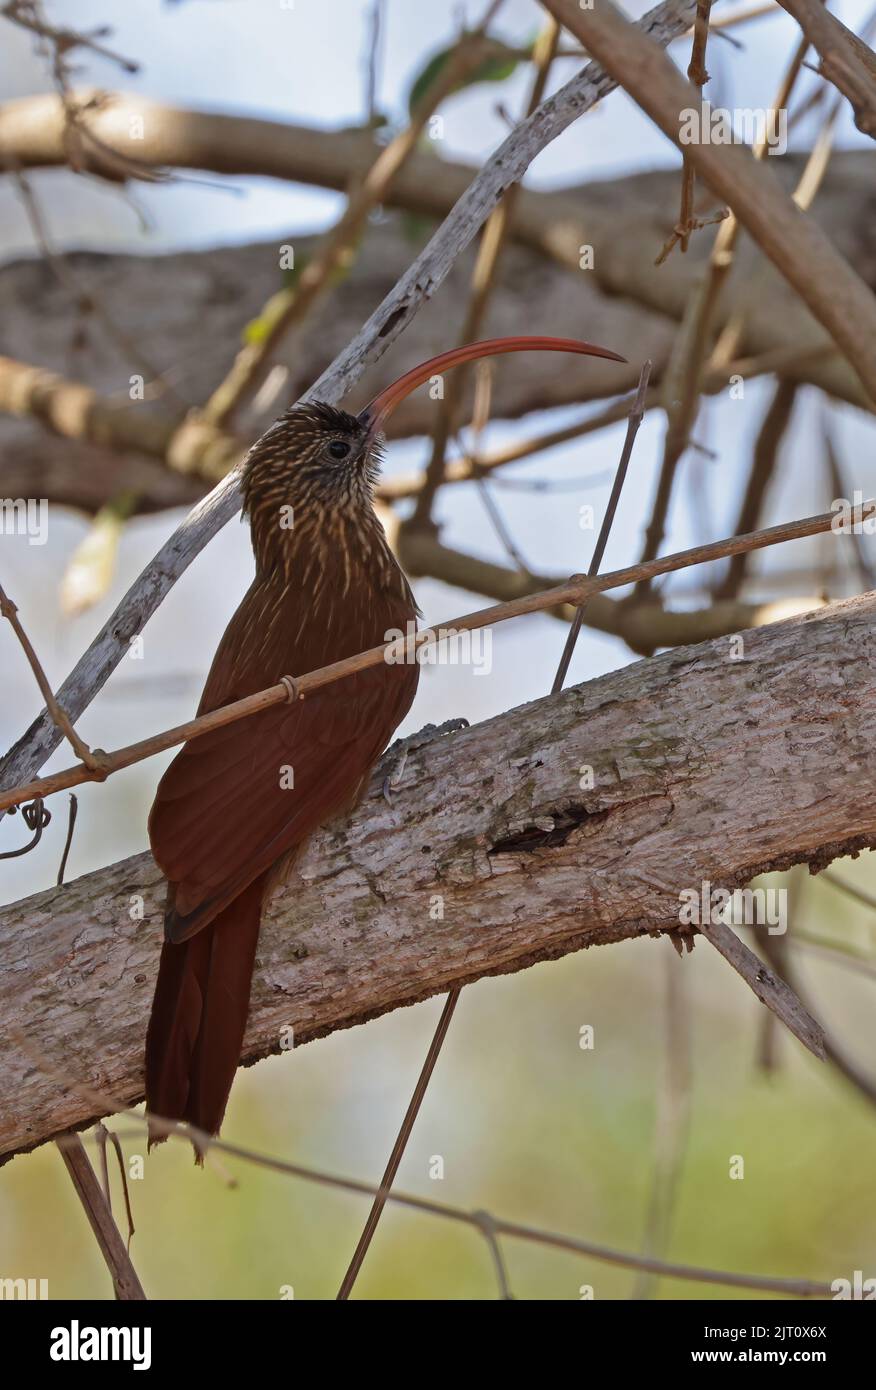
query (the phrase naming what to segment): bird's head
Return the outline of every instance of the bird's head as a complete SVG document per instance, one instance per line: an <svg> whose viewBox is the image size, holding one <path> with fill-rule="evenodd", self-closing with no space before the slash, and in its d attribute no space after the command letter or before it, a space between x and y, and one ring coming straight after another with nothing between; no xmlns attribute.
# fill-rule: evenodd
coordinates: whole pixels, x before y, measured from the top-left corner
<svg viewBox="0 0 876 1390"><path fill-rule="evenodd" d="M329 508L333 513L369 506L381 463L383 432L393 410L417 387L455 366L486 357L521 351L554 351L596 356L620 362L627 360L612 351L583 341L549 337L520 336L487 340L457 347L425 361L382 390L357 416L318 401L292 406L253 446L244 465L242 484L245 512L254 520L282 519L283 509L314 515Z"/></svg>

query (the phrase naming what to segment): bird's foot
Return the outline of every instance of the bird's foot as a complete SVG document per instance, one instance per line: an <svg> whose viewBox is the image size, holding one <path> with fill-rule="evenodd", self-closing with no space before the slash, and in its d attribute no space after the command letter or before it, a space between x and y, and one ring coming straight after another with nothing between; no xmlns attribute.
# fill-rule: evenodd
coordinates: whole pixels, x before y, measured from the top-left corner
<svg viewBox="0 0 876 1390"><path fill-rule="evenodd" d="M469 721L462 717L448 719L439 725L427 724L421 730L395 741L386 752L383 761L391 761L392 769L384 778L382 791L387 804L393 805L391 793L400 786L409 755L413 752L429 744L438 738L469 726Z"/></svg>

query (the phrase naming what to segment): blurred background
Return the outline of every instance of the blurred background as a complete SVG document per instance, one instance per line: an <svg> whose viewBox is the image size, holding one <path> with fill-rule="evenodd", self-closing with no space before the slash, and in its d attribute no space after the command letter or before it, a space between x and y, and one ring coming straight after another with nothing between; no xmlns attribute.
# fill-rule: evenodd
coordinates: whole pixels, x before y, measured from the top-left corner
<svg viewBox="0 0 876 1390"><path fill-rule="evenodd" d="M667 941L646 939L580 954L466 988L400 1171L398 1189L610 1245L715 1268L829 1280L876 1272L873 1098L771 1027L746 987L704 943L680 964ZM71 55L75 84L132 92L172 106L243 114L329 131L372 123L383 141L406 125L413 87L485 5L254 0L73 0L41 7L50 21L84 32L110 24L109 47L141 65L135 74L85 47ZM27 173L45 244L12 170L0 177L0 295L16 295L50 345L45 364L82 380L62 286L37 294L27 268L53 250L150 256L256 244L277 284L277 247L329 229L343 210L345 194L302 182L198 172L126 186L50 167ZM150 1297L268 1299L333 1297L366 1215L366 1201L223 1158L235 1189L212 1167L197 1172L184 1145L167 1144L148 1159L143 1179L131 1181L134 1262ZM222 1134L253 1149L376 1183L441 1009L436 998L240 1072ZM78 724L90 744L113 748L190 717L216 644L253 571L248 531L229 524L178 582L144 634L143 660L124 662ZM100 533L83 600L70 566L95 524L82 508L52 505L46 545L4 534L1 577L56 688L187 507L125 507ZM830 882L799 871L775 881L789 887L797 974L811 1007L873 1081L874 870L867 857L834 865ZM625 429L620 422L504 469L491 499L530 570L557 577L586 568L596 534L578 524L583 503L600 519ZM109 1279L56 1151L50 1144L0 1170L0 1274L48 1278L51 1297L111 1297ZM733 533L774 381L763 375L746 382L743 403L724 393L704 398L667 514L666 552ZM825 511L838 492L824 457L825 420L850 490L875 491L872 415L810 384L800 385L757 525ZM357 1285L356 1297L479 1300L497 1295L489 1249L474 1231L423 1214L389 1208ZM458 715L475 722L546 693L567 629L542 614L499 627L489 677L451 665L425 669L404 733ZM613 94L535 159L525 185L541 191L673 170L670 203L678 197L678 154L623 94ZM575 1300L587 1284L599 1299L750 1296L662 1278L508 1240L503 1247L517 1298ZM75 876L144 849L146 813L168 753L79 792L79 817L66 874ZM493 70L445 99L435 158L480 167L527 105L533 68L524 59ZM709 47L713 103L756 108L771 100L799 39L783 11L767 7ZM753 563L740 595L748 602L839 597L865 586L854 554L822 538L775 548ZM648 412L603 567L615 569L638 559L661 465L666 415ZM507 567L508 552L475 485L442 488L436 511L444 543ZM54 90L50 58L31 31L0 17L0 94L4 103ZM64 798L35 853L2 864L1 897L7 903L53 885L65 838ZM0 746L15 741L42 705L11 631L0 632L3 679ZM494 419L479 442L486 452L586 417L599 403L529 411L525 421ZM619 636L583 629L568 680L583 681L639 658ZM485 595L422 575L414 585L427 624L482 606ZM524 53L545 25L545 13L529 0L505 0L489 32ZM802 71L790 149L806 153L825 129L825 104L810 101L824 84ZM578 332L627 353L634 365L614 395L634 383L650 333L660 369L677 325L615 340L582 321ZM659 596L680 612L702 604L723 574L696 570L672 577ZM390 445L387 477L423 469L431 448L421 430ZM457 341L461 317L440 294L429 311L436 351ZM844 105L833 128L834 158L868 150ZM218 349L206 341L202 361L160 362L184 396ZM228 313L239 337L219 344L215 385L243 339L252 313L239 312L232 292ZM100 376L123 391L131 369L110 346ZM418 359L404 334L376 383ZM870 17L867 0L833 7L859 33ZM550 65L548 92L581 67L573 55ZM129 1158L145 1149L128 1124L114 1121ZM289 377L263 412L262 428L289 398ZM20 843L21 819L4 820L0 848ZM680 67L689 61L690 37L670 47ZM558 332L553 322L524 322L515 331ZM409 229L412 256L433 223ZM383 296L367 282L362 319ZM578 1046L583 1025L595 1027L595 1050ZM0 434L10 467L20 436ZM732 1155L745 1157L744 1180L730 1178ZM44 445L37 430L27 447L36 462ZM443 1157L443 1178L430 1177L433 1156ZM754 7L718 5L715 18ZM1 351L28 356L5 335ZM69 259L87 281L89 259ZM650 244L654 259L672 223ZM663 270L679 275L677 249ZM47 767L71 761L63 748Z"/></svg>

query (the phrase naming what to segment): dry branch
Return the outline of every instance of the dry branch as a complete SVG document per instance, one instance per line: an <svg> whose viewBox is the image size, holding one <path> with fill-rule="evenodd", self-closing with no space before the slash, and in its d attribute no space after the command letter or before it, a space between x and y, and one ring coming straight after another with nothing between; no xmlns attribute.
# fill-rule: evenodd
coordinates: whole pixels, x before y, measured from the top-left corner
<svg viewBox="0 0 876 1390"><path fill-rule="evenodd" d="M621 1251L568 1235L512 1221L483 1210L475 1211L394 1190L386 1194L389 1203L414 1211L467 1225L489 1240L488 1232L585 1256L622 1267L644 1270L661 1276L763 1291L804 1298L827 1297L832 1291L829 1282L800 1278L779 1278L762 1274L748 1274L669 1262L636 1253ZM204 1151L239 1159L263 1170L299 1179L317 1186L364 1196L376 1196L379 1190L369 1183L277 1158L213 1137L192 1127L171 1122L158 1122L188 1145L194 1137ZM125 1137L139 1137L143 1129L135 1128ZM144 1118L132 1111L135 1120L145 1127Z"/></svg>
<svg viewBox="0 0 876 1390"><path fill-rule="evenodd" d="M282 703L303 699L319 689L388 660L411 660L413 653L440 646L447 635L473 631L528 614L558 610L574 604L578 613L597 594L724 558L832 531L837 520L836 512L829 512L700 546L604 574L576 575L549 590L520 593L506 602L460 616L434 629L424 627L408 638L395 639L309 672L287 673L276 684L202 714L182 724L107 754L101 750L97 769L83 762L23 785L0 787L0 811L88 781L99 780L167 749ZM849 526L860 525L872 512L875 504L870 500L850 510Z"/></svg>
<svg viewBox="0 0 876 1390"><path fill-rule="evenodd" d="M116 1297L120 1300L144 1300L146 1296L112 1214L106 1197L100 1186L81 1140L75 1135L59 1141L58 1148L112 1278Z"/></svg>
<svg viewBox="0 0 876 1390"><path fill-rule="evenodd" d="M634 604L599 593L591 594L584 619L585 627L620 638L637 655L648 655L661 648L683 646L759 626L821 606L824 601L809 574L801 578L801 591L794 597L762 602L720 599L703 607L671 608L655 598ZM409 576L439 579L446 584L504 602L558 585L559 576L526 574L444 545L439 539L427 533L400 533L396 552ZM550 611L562 620L571 620L573 610L568 606ZM802 592L807 582L814 592Z"/></svg>
<svg viewBox="0 0 876 1390"><path fill-rule="evenodd" d="M832 858L876 844L876 807L866 773L876 727L876 595L867 595L745 635L743 660L722 640L653 659L500 716L480 726L412 747L391 808L381 795L382 773L350 823L329 827L316 838L293 885L279 886L266 910L244 1056L247 1063L280 1049L290 1025L299 1043L490 974L509 972L580 948L678 927L679 892L704 882L731 889L760 872L804 861L820 868ZM13 1154L96 1117L73 1081L133 1103L142 1093L142 1045L161 936L164 882L145 853L11 906L0 917L0 1008L6 1038L0 1078L0 1153ZM582 789L582 769L593 768L594 787ZM57 1084L58 1058L72 1085ZM29 1050L15 1046L15 1033L30 1039Z"/></svg>

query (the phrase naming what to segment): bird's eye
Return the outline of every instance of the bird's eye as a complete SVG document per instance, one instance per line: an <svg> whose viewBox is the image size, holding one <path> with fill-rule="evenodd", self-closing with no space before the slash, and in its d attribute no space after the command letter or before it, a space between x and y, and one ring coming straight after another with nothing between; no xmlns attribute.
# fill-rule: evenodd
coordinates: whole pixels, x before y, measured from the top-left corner
<svg viewBox="0 0 876 1390"><path fill-rule="evenodd" d="M344 458L350 453L350 444L342 440L332 440L327 448L332 457L339 460Z"/></svg>

